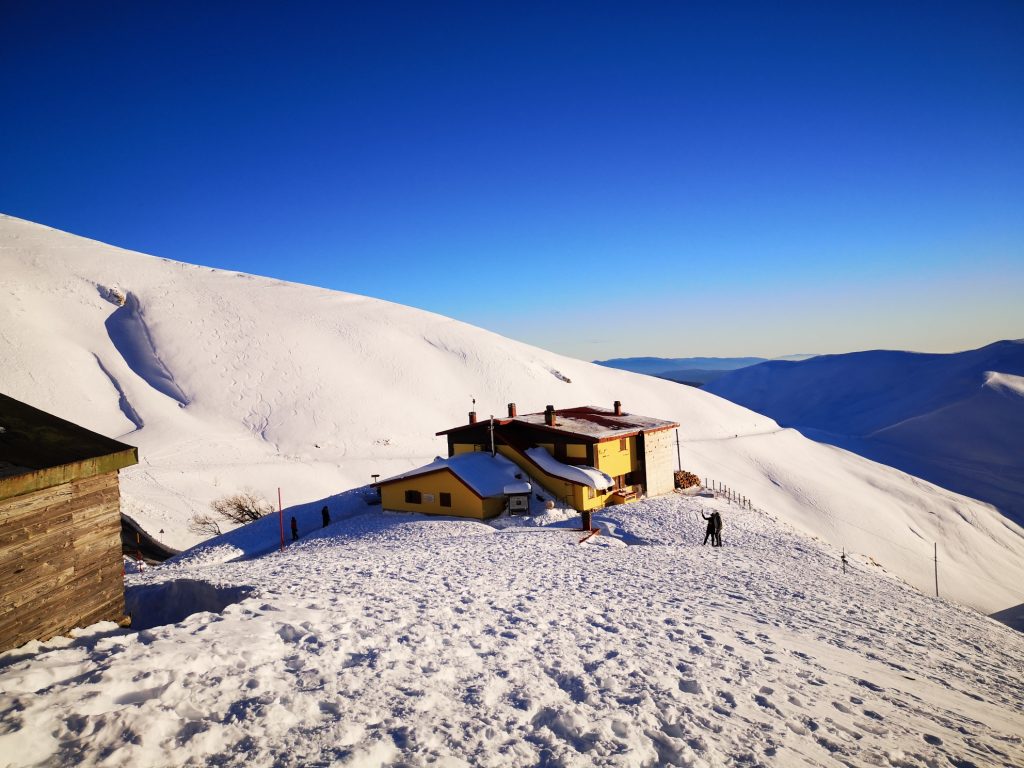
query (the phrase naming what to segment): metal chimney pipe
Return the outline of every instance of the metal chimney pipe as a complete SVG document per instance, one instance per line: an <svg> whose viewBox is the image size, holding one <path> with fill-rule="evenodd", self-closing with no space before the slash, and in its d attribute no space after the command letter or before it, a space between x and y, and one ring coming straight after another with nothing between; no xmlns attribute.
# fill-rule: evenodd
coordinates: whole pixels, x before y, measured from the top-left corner
<svg viewBox="0 0 1024 768"><path fill-rule="evenodd" d="M555 414L553 405L547 405L545 412L545 424L548 426L555 426Z"/></svg>
<svg viewBox="0 0 1024 768"><path fill-rule="evenodd" d="M515 402L508 404L508 418L515 418L517 415L517 410Z"/></svg>
<svg viewBox="0 0 1024 768"><path fill-rule="evenodd" d="M477 424L477 413L474 411L470 411L468 415L469 419L468 424Z"/></svg>
<svg viewBox="0 0 1024 768"><path fill-rule="evenodd" d="M614 403L614 416L622 416L622 406L621 401L616 400Z"/></svg>

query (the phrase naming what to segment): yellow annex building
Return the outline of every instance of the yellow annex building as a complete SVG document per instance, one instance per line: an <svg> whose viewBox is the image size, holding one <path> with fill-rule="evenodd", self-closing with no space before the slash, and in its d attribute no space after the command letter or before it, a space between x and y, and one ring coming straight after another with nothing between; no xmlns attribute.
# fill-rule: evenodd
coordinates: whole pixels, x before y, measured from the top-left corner
<svg viewBox="0 0 1024 768"><path fill-rule="evenodd" d="M674 488L672 445L673 431L679 423L624 412L618 400L611 409L589 406L557 410L551 405L543 412L519 415L513 402L508 405L508 418L480 420L471 412L467 423L436 434L447 437L449 458L380 482L383 508L481 518L496 516L513 503L497 481L477 490L465 476L470 465L460 463L472 456L482 457L507 471L512 466L512 479L518 483L534 481L568 506L584 511L669 492ZM472 470L488 466L478 458Z"/></svg>
<svg viewBox="0 0 1024 768"><path fill-rule="evenodd" d="M443 459L439 458L429 464L378 482L382 505L385 510L416 512L482 519L494 517L507 510L528 509L528 498L532 488L517 465L500 455L478 452Z"/></svg>

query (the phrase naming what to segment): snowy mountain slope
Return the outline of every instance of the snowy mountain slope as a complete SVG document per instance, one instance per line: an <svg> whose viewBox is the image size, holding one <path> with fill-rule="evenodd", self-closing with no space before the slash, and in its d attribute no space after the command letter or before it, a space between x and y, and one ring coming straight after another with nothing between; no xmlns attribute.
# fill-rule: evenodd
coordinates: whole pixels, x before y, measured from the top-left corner
<svg viewBox="0 0 1024 768"><path fill-rule="evenodd" d="M579 546L579 534L565 529L513 528L501 530L479 523L359 510L283 552L232 563L205 565L199 557L128 579L143 631L128 632L102 624L78 640L56 640L0 655L0 764L167 765L731 766L740 765L1014 766L1024 764L1024 636L953 603L918 593L858 557L843 574L837 551L766 517L722 502L671 496L606 510L596 520L635 545L603 534ZM702 514L714 508L725 515L724 548L701 547ZM224 537L242 550L250 546L248 529Z"/></svg>
<svg viewBox="0 0 1024 768"><path fill-rule="evenodd" d="M446 449L434 432L463 421L474 395L481 415L504 413L506 403L515 401L521 412L622 400L625 410L680 421L682 467L727 484L804 531L871 557L921 590L933 588L932 542L937 542L948 595L988 613L1024 603L1024 531L984 505L845 452L810 441L764 417L705 392L556 355L441 316L369 298L173 262L123 250L5 216L0 233L0 391L140 447L140 465L121 473L125 509L152 533L178 549L197 540L184 529L188 516L219 496L249 485L272 500L281 486L286 506L314 500L366 483L372 473L393 474L428 461Z"/></svg>
<svg viewBox="0 0 1024 768"><path fill-rule="evenodd" d="M805 434L890 465L960 493L991 503L1020 524L1024 517L1024 340L998 342L979 349L948 355L882 351L824 356L797 363L768 363L730 373L707 386L707 390L798 429Z"/></svg>

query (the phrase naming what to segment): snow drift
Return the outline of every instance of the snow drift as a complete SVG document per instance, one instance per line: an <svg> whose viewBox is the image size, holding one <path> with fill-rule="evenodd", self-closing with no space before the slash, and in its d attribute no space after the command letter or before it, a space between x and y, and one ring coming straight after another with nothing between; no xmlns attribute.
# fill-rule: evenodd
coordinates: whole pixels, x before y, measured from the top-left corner
<svg viewBox="0 0 1024 768"><path fill-rule="evenodd" d="M462 422L474 396L481 414L502 413L507 402L517 402L520 412L621 400L626 411L680 421L682 467L728 484L766 510L809 533L865 555L924 591L933 588L932 542L938 542L944 593L988 613L1024 603L1024 531L988 506L833 447L815 443L765 417L703 391L567 358L431 313L365 297L170 261L123 250L10 217L1 217L0 230L0 391L140 448L140 464L122 473L123 506L156 537L179 549L196 542L185 522L213 499L248 486L273 499L281 486L286 504L309 502L427 462L446 449L434 432Z"/></svg>

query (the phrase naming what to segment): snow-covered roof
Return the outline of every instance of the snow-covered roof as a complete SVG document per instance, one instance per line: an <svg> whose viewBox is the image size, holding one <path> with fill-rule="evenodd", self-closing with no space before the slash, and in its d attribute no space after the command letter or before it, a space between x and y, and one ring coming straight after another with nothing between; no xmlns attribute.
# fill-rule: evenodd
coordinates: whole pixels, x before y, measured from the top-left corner
<svg viewBox="0 0 1024 768"><path fill-rule="evenodd" d="M515 420L564 432L601 439L663 429L678 427L679 423L656 418L628 413L616 416L613 410L590 405L558 410L555 410L555 426L546 426L544 412L518 415Z"/></svg>
<svg viewBox="0 0 1024 768"><path fill-rule="evenodd" d="M439 457L429 464L408 471L380 481L380 485L441 470L449 470L458 477L477 494L484 498L499 496L509 493L529 493L532 489L529 483L523 480L523 472L517 465L500 454L493 456L487 452L469 452L445 459Z"/></svg>
<svg viewBox="0 0 1024 768"><path fill-rule="evenodd" d="M570 465L559 462L543 447L526 449L525 454L548 474L575 483L584 485L596 490L600 490L612 487L614 482L610 476L592 467L580 465Z"/></svg>

